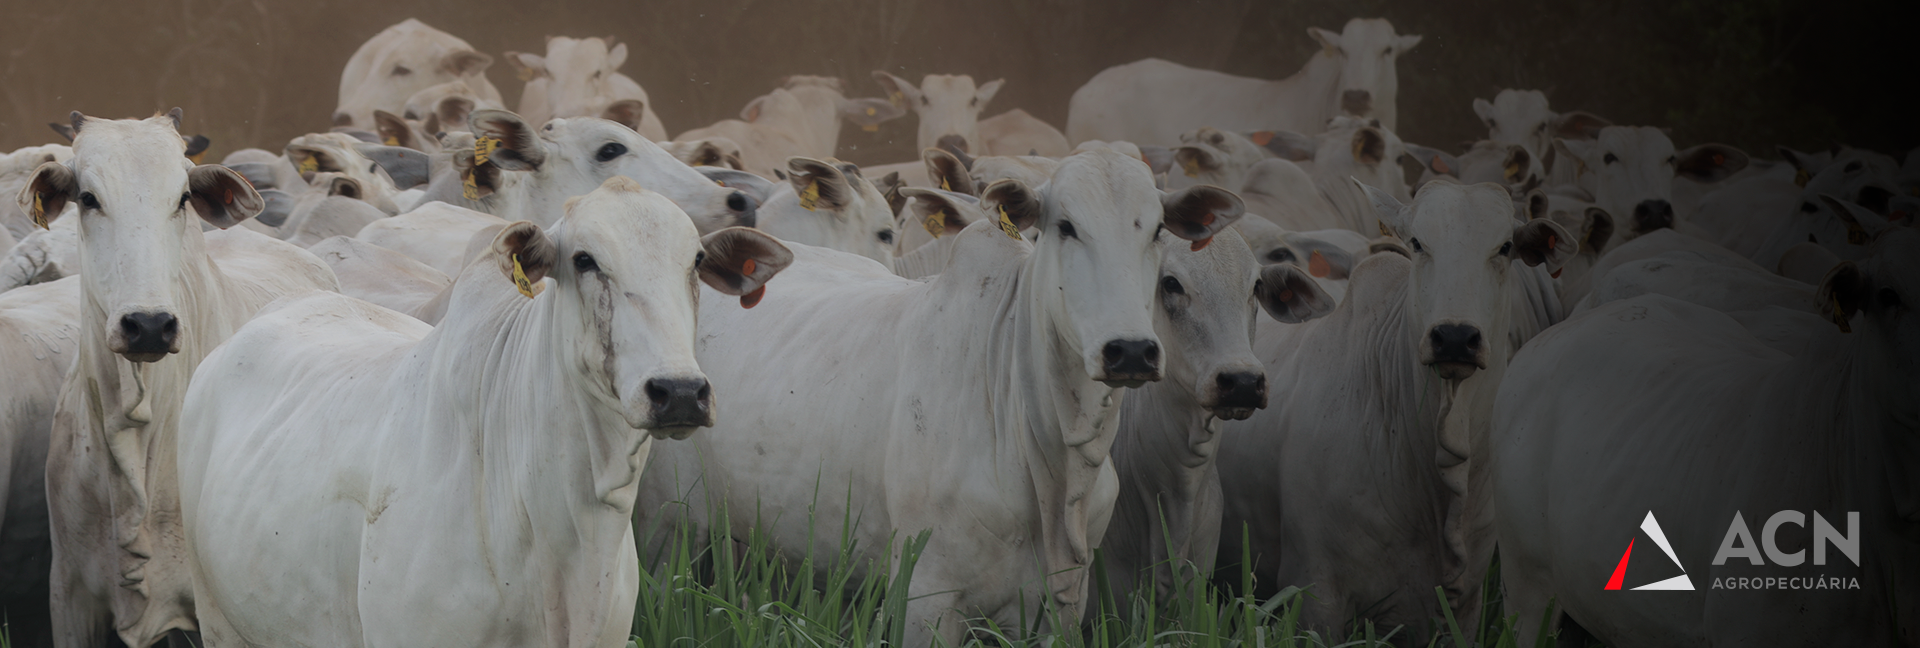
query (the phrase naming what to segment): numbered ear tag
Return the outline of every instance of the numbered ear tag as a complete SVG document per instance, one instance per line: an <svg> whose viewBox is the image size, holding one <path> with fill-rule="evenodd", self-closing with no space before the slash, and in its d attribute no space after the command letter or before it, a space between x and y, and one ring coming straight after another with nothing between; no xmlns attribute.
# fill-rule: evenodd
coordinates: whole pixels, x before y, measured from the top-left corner
<svg viewBox="0 0 1920 648"><path fill-rule="evenodd" d="M44 205L40 194L36 192L33 197L32 214L31 214L34 224L43 229L50 229L49 222L49 218L45 211Z"/></svg>
<svg viewBox="0 0 1920 648"><path fill-rule="evenodd" d="M1520 174L1520 166L1516 163L1507 165L1504 169L1504 176L1507 181L1512 182Z"/></svg>
<svg viewBox="0 0 1920 648"><path fill-rule="evenodd" d="M997 208L999 216L998 225L1003 233L1016 240L1021 240L1018 228L1014 226L1003 205Z"/></svg>
<svg viewBox="0 0 1920 648"><path fill-rule="evenodd" d="M1198 170L1197 163L1190 158L1180 160L1180 162L1186 176L1191 177L1198 177Z"/></svg>
<svg viewBox="0 0 1920 648"><path fill-rule="evenodd" d="M383 144L387 146L399 146L400 144L397 137L392 136L388 136L383 139Z"/></svg>
<svg viewBox="0 0 1920 648"><path fill-rule="evenodd" d="M516 69L516 75L518 79L524 82L532 80L535 76L534 72L531 68L525 67L520 67Z"/></svg>
<svg viewBox="0 0 1920 648"><path fill-rule="evenodd" d="M1849 320L1840 304L1837 294L1830 298L1830 305L1832 312L1831 318L1839 327L1843 333L1850 333L1851 331Z"/></svg>
<svg viewBox="0 0 1920 648"><path fill-rule="evenodd" d="M474 164L477 166L488 162L492 153L499 148L502 142L499 138L488 136L484 136L476 139L474 145Z"/></svg>
<svg viewBox="0 0 1920 648"><path fill-rule="evenodd" d="M940 189L947 191L951 191L951 188L948 179L943 176L940 180Z"/></svg>
<svg viewBox="0 0 1920 648"><path fill-rule="evenodd" d="M532 284L526 275L517 254L511 255L512 265L512 274L511 279L520 293L529 298L536 296Z"/></svg>
<svg viewBox="0 0 1920 648"><path fill-rule="evenodd" d="M806 189L802 191L799 197L799 204L805 209L809 211L814 211L818 203L819 197L818 181L810 181Z"/></svg>
<svg viewBox="0 0 1920 648"><path fill-rule="evenodd" d="M297 166L297 171L303 176L318 172L318 165L317 156L308 155Z"/></svg>
<svg viewBox="0 0 1920 648"><path fill-rule="evenodd" d="M1798 186L1804 188L1810 180L1810 175L1804 168L1797 171L1794 182Z"/></svg>
<svg viewBox="0 0 1920 648"><path fill-rule="evenodd" d="M479 196L477 184L473 170L469 169L462 172L463 197L469 200L479 200Z"/></svg>
<svg viewBox="0 0 1920 648"><path fill-rule="evenodd" d="M1394 236L1394 233L1385 225L1384 221L1376 222L1381 235L1389 237Z"/></svg>
<svg viewBox="0 0 1920 648"><path fill-rule="evenodd" d="M923 225L926 230L937 240L944 232L945 215L942 211L933 213L926 218Z"/></svg>

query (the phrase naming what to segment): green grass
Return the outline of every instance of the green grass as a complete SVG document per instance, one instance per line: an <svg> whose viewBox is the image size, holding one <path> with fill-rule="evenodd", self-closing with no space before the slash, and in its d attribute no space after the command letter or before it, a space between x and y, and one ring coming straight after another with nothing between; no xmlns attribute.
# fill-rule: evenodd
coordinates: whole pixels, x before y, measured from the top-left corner
<svg viewBox="0 0 1920 648"><path fill-rule="evenodd" d="M791 562L780 557L763 536L730 537L723 522L705 539L687 526L636 529L644 548L648 538L665 537L664 547L651 556L642 548L642 583L632 635L634 648L902 646L908 590L915 563L931 538L927 533L896 537L877 560L857 558L855 544L843 523L839 550L830 556L807 555ZM1112 592L1098 576L1091 594L1099 613L1085 623L1064 622L1050 606L1039 610L1053 628L1078 628L1067 633L1039 633L1040 619L1027 619L1016 629L978 619L965 647L1113 648L1139 646L1213 648L1356 648L1393 645L1440 648L1556 646L1556 638L1544 635L1523 640L1515 635L1516 619L1502 613L1497 562L1486 576L1479 619L1459 620L1448 614L1431 625L1442 630L1432 637L1409 637L1404 627L1380 628L1365 622L1353 623L1345 636L1332 636L1301 625L1302 604L1312 592L1291 587L1266 600L1228 593L1203 579L1189 578L1175 585L1167 600ZM1253 574L1243 569L1239 592L1253 592ZM1478 627L1478 641L1465 641L1465 627ZM1447 608L1443 591L1435 589L1443 610ZM1250 556L1241 556L1240 565L1251 565ZM713 518L725 522L726 512L717 512ZM1103 574L1096 557L1094 574Z"/></svg>

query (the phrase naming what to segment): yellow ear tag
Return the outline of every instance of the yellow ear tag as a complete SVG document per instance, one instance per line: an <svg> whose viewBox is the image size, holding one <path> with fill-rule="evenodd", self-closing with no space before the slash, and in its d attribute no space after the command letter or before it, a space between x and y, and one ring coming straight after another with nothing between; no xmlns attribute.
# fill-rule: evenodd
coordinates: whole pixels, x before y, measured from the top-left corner
<svg viewBox="0 0 1920 648"><path fill-rule="evenodd" d="M1504 176L1506 180L1510 182L1514 181L1520 172L1520 168L1518 164L1508 164L1504 169Z"/></svg>
<svg viewBox="0 0 1920 648"><path fill-rule="evenodd" d="M1381 235L1389 237L1394 236L1394 233L1382 222L1377 222L1377 226Z"/></svg>
<svg viewBox="0 0 1920 648"><path fill-rule="evenodd" d="M188 159L197 165L202 164L207 152L203 150L202 152L188 157Z"/></svg>
<svg viewBox="0 0 1920 648"><path fill-rule="evenodd" d="M39 227L43 229L50 229L48 216L46 215L41 195L36 192L33 198L32 214L31 214L33 222Z"/></svg>
<svg viewBox="0 0 1920 648"><path fill-rule="evenodd" d="M529 298L535 297L535 293L531 283L524 271L517 254L511 255L512 265L512 280L520 293Z"/></svg>
<svg viewBox="0 0 1920 648"><path fill-rule="evenodd" d="M940 180L940 189L947 191L951 191L951 187L949 186L949 182L947 178L943 177Z"/></svg>
<svg viewBox="0 0 1920 648"><path fill-rule="evenodd" d="M1018 240L1022 240L1018 230L1011 221L1003 205L997 208L999 215L998 225L1000 229L1011 238Z"/></svg>
<svg viewBox="0 0 1920 648"><path fill-rule="evenodd" d="M811 181L805 190L801 192L799 198L800 206L809 211L814 211L816 207L819 197L818 181Z"/></svg>
<svg viewBox="0 0 1920 648"><path fill-rule="evenodd" d="M1804 188L1806 184L1810 181L1810 175L1804 168L1797 171L1794 182L1798 186Z"/></svg>
<svg viewBox="0 0 1920 648"><path fill-rule="evenodd" d="M399 142L397 138L392 136L388 136L383 139L383 144L387 146L400 146Z"/></svg>
<svg viewBox="0 0 1920 648"><path fill-rule="evenodd" d="M476 139L474 145L474 165L486 164L489 161L491 153L495 151L502 143L499 138L488 136L484 136Z"/></svg>
<svg viewBox="0 0 1920 648"><path fill-rule="evenodd" d="M890 103L898 107L904 107L905 103L903 93L896 91L889 93L888 99Z"/></svg>
<svg viewBox="0 0 1920 648"><path fill-rule="evenodd" d="M876 132L880 129L877 124L868 124L862 126L862 130L868 132Z"/></svg>
<svg viewBox="0 0 1920 648"><path fill-rule="evenodd" d="M1186 159L1182 159L1181 164L1187 177L1198 177L1198 172L1197 163L1190 158Z"/></svg>
<svg viewBox="0 0 1920 648"><path fill-rule="evenodd" d="M301 161L297 166L297 171L304 176L304 175L317 172L318 168L317 156L308 156Z"/></svg>
<svg viewBox="0 0 1920 648"><path fill-rule="evenodd" d="M944 232L945 215L944 212L935 212L927 217L924 222L924 228L936 239L940 237Z"/></svg>
<svg viewBox="0 0 1920 648"><path fill-rule="evenodd" d="M524 67L516 68L516 77L523 82L530 81L534 78L534 71L530 68Z"/></svg>
<svg viewBox="0 0 1920 648"><path fill-rule="evenodd" d="M467 200L477 200L480 198L476 181L472 170L468 169L462 173L463 195Z"/></svg>
<svg viewBox="0 0 1920 648"><path fill-rule="evenodd" d="M1830 299L1830 305L1833 312L1832 319L1839 327L1843 333L1851 333L1849 321L1840 304L1837 295L1833 295Z"/></svg>

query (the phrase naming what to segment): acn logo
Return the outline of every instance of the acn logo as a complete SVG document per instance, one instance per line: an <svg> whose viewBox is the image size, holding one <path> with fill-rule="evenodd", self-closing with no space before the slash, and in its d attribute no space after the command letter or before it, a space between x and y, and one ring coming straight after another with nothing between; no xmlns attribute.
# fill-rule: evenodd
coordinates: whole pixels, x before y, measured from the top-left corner
<svg viewBox="0 0 1920 648"><path fill-rule="evenodd" d="M1646 533L1682 573L1678 576L1633 588L1631 590L1681 590L1690 591L1695 589L1653 514L1649 511L1640 526L1641 530ZM1634 540L1630 538L1629 543L1604 589L1609 590L1622 590L1628 564L1632 555Z"/></svg>

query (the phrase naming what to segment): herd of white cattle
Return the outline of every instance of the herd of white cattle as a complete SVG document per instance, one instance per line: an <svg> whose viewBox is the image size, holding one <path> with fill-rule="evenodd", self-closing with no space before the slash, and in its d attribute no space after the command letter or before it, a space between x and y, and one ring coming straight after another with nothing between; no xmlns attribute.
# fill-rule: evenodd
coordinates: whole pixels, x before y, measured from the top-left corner
<svg viewBox="0 0 1920 648"><path fill-rule="evenodd" d="M1570 619L1611 645L1915 645L1920 634L1920 321L1904 302L1920 300L1920 159L1845 147L1765 161L1718 143L1678 149L1662 129L1550 109L1542 92L1510 89L1472 105L1489 136L1455 153L1404 142L1396 134L1396 59L1421 42L1379 19L1354 19L1341 31L1308 29L1322 48L1289 79L1251 80L1152 59L1107 68L1074 93L1065 133L1018 109L981 119L1002 81L874 73L882 97L852 99L840 78L793 76L731 118L669 138L644 89L619 72L628 48L604 38L549 38L545 54L504 53L525 87L514 113L485 75L494 57L413 19L379 32L345 64L333 129L200 165L172 114L118 121L71 114L64 143L23 148L0 159L0 313L0 589L17 645L142 646L190 631L212 646L622 646L632 623L650 525L757 528L787 557L851 547L875 561L904 536L931 529L906 608L909 645L959 641L978 620L1080 619L1092 605L1096 548L1116 593L1165 593L1250 557L1262 587L1311 586L1304 622L1331 630L1357 618L1425 633L1443 612L1474 619L1497 547L1504 600L1525 638ZM1791 568L1809 535L1769 522L1761 538L1774 562L1712 559L1736 514L1755 524L1784 509L1858 521L1847 556ZM1693 592L1605 587L1650 511ZM842 122L873 130L913 111L924 159L864 169L833 158ZM1839 591L1725 589L1743 577L1832 576L1858 585Z"/></svg>

